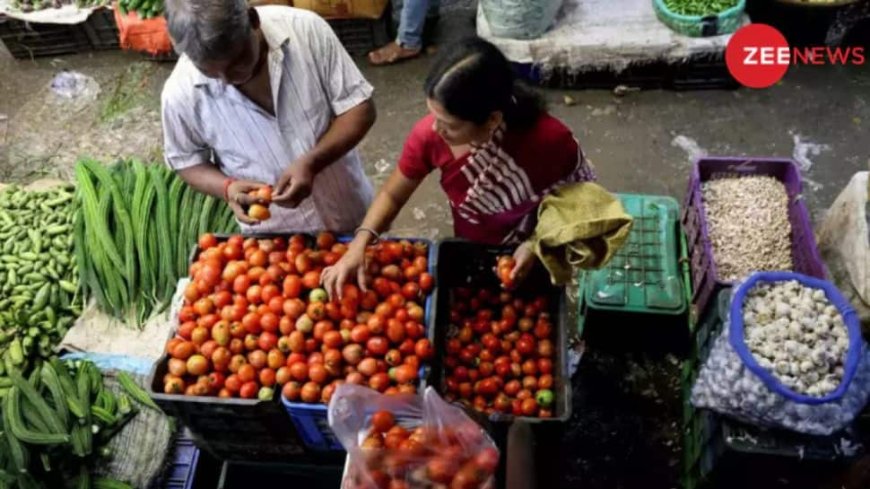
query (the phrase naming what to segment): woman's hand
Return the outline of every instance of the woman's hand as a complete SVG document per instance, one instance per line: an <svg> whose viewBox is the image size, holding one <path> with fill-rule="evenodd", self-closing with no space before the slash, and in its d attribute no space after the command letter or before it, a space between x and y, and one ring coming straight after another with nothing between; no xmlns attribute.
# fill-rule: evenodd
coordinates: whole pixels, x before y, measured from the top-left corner
<svg viewBox="0 0 870 489"><path fill-rule="evenodd" d="M343 286L350 280L355 279L363 292L367 291L367 270L365 256L365 246L359 247L351 246L345 254L335 265L325 268L321 275L321 283L327 292L331 300L342 300L343 290Z"/></svg>
<svg viewBox="0 0 870 489"><path fill-rule="evenodd" d="M235 180L227 187L226 196L228 205L232 210L237 220L245 224L252 225L259 223L247 215L247 208L256 203L267 205L269 204L249 195L249 192L253 191L265 186L267 184L245 180Z"/></svg>
<svg viewBox="0 0 870 489"><path fill-rule="evenodd" d="M536 257L533 251L532 246L529 242L524 242L514 252L513 257L516 263L510 275L513 283L516 286L520 284L527 276L532 269L536 261Z"/></svg>

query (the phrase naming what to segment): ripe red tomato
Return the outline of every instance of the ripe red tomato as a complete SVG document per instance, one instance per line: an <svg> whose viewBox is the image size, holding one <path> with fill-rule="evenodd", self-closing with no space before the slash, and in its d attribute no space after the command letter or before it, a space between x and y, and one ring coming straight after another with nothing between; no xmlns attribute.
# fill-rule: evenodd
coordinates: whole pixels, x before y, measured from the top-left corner
<svg viewBox="0 0 870 489"><path fill-rule="evenodd" d="M245 399L252 399L256 398L259 388L256 382L252 381L244 383L241 388L239 392L240 396Z"/></svg>
<svg viewBox="0 0 870 489"><path fill-rule="evenodd" d="M541 376L538 380L538 389L545 390L552 390L554 383L554 379L552 375L546 374Z"/></svg>
<svg viewBox="0 0 870 489"><path fill-rule="evenodd" d="M226 378L224 385L225 388L232 393L239 393L243 383L241 381L237 375L233 374Z"/></svg>
<svg viewBox="0 0 870 489"><path fill-rule="evenodd" d="M315 364L310 366L308 371L311 381L317 384L322 385L326 384L329 379L329 374L326 368L323 364Z"/></svg>
<svg viewBox="0 0 870 489"><path fill-rule="evenodd" d="M356 325L351 331L351 339L354 343L363 344L367 342L370 337L370 331L368 326L362 325Z"/></svg>
<svg viewBox="0 0 870 489"><path fill-rule="evenodd" d="M534 337L529 334L524 334L519 340L516 344L516 350L520 355L525 356L529 356L535 353L537 346Z"/></svg>
<svg viewBox="0 0 870 489"><path fill-rule="evenodd" d="M385 356L389 349L389 344L386 339L382 337L377 336L371 338L367 341L366 346L368 352L373 355L380 356Z"/></svg>
<svg viewBox="0 0 870 489"><path fill-rule="evenodd" d="M425 272L420 275L419 280L419 284L422 291L427 294L433 290L434 286L434 279L429 273Z"/></svg>
<svg viewBox="0 0 870 489"><path fill-rule="evenodd" d="M274 369L268 368L263 368L259 373L259 381L262 386L267 387L273 387L276 383L276 373Z"/></svg>
<svg viewBox="0 0 870 489"><path fill-rule="evenodd" d="M316 383L312 382L308 382L302 386L300 396L302 401L306 403L316 403L320 401L321 397L321 387Z"/></svg>
<svg viewBox="0 0 870 489"><path fill-rule="evenodd" d="M406 329L404 324L399 321L395 319L391 319L387 322L386 335L390 342L394 344L400 344L405 339L406 333Z"/></svg>
<svg viewBox="0 0 870 489"><path fill-rule="evenodd" d="M260 334L257 340L257 347L264 351L270 351L276 347L278 342L278 337L273 333L264 331L264 332Z"/></svg>
<svg viewBox="0 0 870 489"><path fill-rule="evenodd" d="M385 356L385 360L388 365L392 366L396 366L402 364L402 355L397 349L392 349L387 352Z"/></svg>
<svg viewBox="0 0 870 489"><path fill-rule="evenodd" d="M434 358L434 350L429 339L424 338L420 339L416 342L414 351L416 356L420 358L421 361L428 361Z"/></svg>
<svg viewBox="0 0 870 489"><path fill-rule="evenodd" d="M302 362L297 362L290 366L289 369L290 376L295 380L299 382L304 382L308 380L309 376L309 370L308 365Z"/></svg>
<svg viewBox="0 0 870 489"><path fill-rule="evenodd" d="M395 426L396 423L394 415L390 412L385 410L374 412L371 419L372 428L375 433L385 433Z"/></svg>
<svg viewBox="0 0 870 489"><path fill-rule="evenodd" d="M400 384L408 384L416 381L418 374L417 368L414 365L404 364L393 368L391 378Z"/></svg>
<svg viewBox="0 0 870 489"><path fill-rule="evenodd" d="M538 407L537 403L534 398L527 398L522 401L522 411L524 416L531 417L536 416L538 412Z"/></svg>
<svg viewBox="0 0 870 489"><path fill-rule="evenodd" d="M538 372L543 375L552 374L553 370L553 361L549 358L539 358L537 364Z"/></svg>
<svg viewBox="0 0 870 489"><path fill-rule="evenodd" d="M527 359L522 365L522 370L524 375L529 376L534 376L538 374L538 369L536 360L531 359Z"/></svg>
<svg viewBox="0 0 870 489"><path fill-rule="evenodd" d="M511 380L505 384L503 390L506 395L511 397L515 397L519 393L521 389L521 385L520 381L516 380Z"/></svg>
<svg viewBox="0 0 870 489"><path fill-rule="evenodd" d="M262 330L270 333L274 333L278 332L279 324L280 319L275 313L269 312L260 316L260 321L259 323ZM279 299L279 303L280 301L279 297L274 299Z"/></svg>
<svg viewBox="0 0 870 489"><path fill-rule="evenodd" d="M313 271L310 271L304 274L302 278L302 284L305 288L310 289L314 289L319 287L320 283L320 277L321 273L318 269Z"/></svg>
<svg viewBox="0 0 870 489"><path fill-rule="evenodd" d="M551 340L541 340L537 346L537 353L540 357L549 358L554 356L554 348L553 344Z"/></svg>
<svg viewBox="0 0 870 489"><path fill-rule="evenodd" d="M363 376L370 377L376 374L378 369L377 365L377 361L373 358L365 358L357 365L357 369Z"/></svg>
<svg viewBox="0 0 870 489"><path fill-rule="evenodd" d="M198 243L200 250L206 250L210 248L214 247L218 245L218 241L214 234L206 233L199 237Z"/></svg>
<svg viewBox="0 0 870 489"><path fill-rule="evenodd" d="M369 387L373 389L383 393L389 386L390 380L388 374L381 372L373 375L369 380Z"/></svg>

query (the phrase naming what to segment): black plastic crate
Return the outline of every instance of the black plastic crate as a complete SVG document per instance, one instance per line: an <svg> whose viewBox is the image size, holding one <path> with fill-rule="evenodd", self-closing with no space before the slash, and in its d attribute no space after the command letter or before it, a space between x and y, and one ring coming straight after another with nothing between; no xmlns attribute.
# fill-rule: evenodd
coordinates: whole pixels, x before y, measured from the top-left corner
<svg viewBox="0 0 870 489"><path fill-rule="evenodd" d="M436 352L446 352L446 336L450 320L451 295L454 288L463 287L500 290L500 284L493 270L498 256L512 254L516 248L511 246L485 245L457 239L450 239L439 242L435 281L434 347ZM515 292L516 296L546 295L554 327L555 338L554 381L553 389L556 399L553 419L521 418L525 421L546 424L567 421L571 414L571 382L568 372L568 336L571 330L567 309L567 298L564 288L552 286L548 273L538 264ZM430 382L441 393L443 378L443 356L438 356L435 360ZM514 417L501 414L490 416L492 422L510 421Z"/></svg>
<svg viewBox="0 0 870 489"><path fill-rule="evenodd" d="M88 19L82 26L91 43L92 50L112 50L119 49L119 36L113 10L106 8L102 8L93 12Z"/></svg>
<svg viewBox="0 0 870 489"><path fill-rule="evenodd" d="M362 56L375 49L386 44L392 39L389 9L380 19L327 19L330 25L347 51L354 56Z"/></svg>
<svg viewBox="0 0 870 489"><path fill-rule="evenodd" d="M30 23L10 18L0 14L0 39L13 57L21 59L70 54L91 51L92 45L83 24L73 25L45 24Z"/></svg>
<svg viewBox="0 0 870 489"><path fill-rule="evenodd" d="M280 402L279 395L267 402L254 399L226 399L163 393L163 378L168 372L168 356L164 355L155 365L151 378L151 397L167 415L177 418L191 433L197 446L208 451L215 457L222 460L258 460L265 461L284 460L289 456L303 454L304 450L290 419Z"/></svg>
<svg viewBox="0 0 870 489"><path fill-rule="evenodd" d="M307 489L335 489L340 488L344 465L344 455L331 460L311 460L306 463L302 460L294 460L293 464L235 463L225 462L222 467L217 489L246 489L262 487L274 487L289 486Z"/></svg>

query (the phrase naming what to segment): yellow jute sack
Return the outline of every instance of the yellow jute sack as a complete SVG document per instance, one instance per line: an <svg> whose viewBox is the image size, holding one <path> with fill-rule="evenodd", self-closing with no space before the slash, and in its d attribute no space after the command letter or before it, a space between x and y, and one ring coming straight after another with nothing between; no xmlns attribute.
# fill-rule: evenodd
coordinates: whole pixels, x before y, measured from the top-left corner
<svg viewBox="0 0 870 489"><path fill-rule="evenodd" d="M554 284L561 285L570 281L577 269L593 269L603 267L627 240L633 220L626 212L618 198L596 183L584 182L565 186L544 198L538 210L538 223L532 238L534 251L550 274Z"/></svg>

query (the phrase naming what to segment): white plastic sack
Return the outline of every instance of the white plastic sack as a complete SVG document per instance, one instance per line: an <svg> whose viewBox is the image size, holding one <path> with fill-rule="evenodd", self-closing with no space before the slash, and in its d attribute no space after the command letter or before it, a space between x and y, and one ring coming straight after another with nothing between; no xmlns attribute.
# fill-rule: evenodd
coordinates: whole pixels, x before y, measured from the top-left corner
<svg viewBox="0 0 870 489"><path fill-rule="evenodd" d="M714 344L693 388L691 400L696 407L710 409L748 423L769 427L783 428L806 434L829 435L848 426L865 405L870 394L870 354L862 338L856 313L833 285L828 282L790 272L765 272L754 274L734 289L728 321ZM747 293L758 283L790 281L795 279L804 286L823 290L829 302L838 310L846 326L848 342L842 380L835 390L821 396L812 396L796 391L785 385L769 370L763 367L758 359L749 349L744 335L743 304Z"/></svg>
<svg viewBox="0 0 870 489"><path fill-rule="evenodd" d="M479 0L479 15L484 15L492 34L497 37L513 39L534 39L539 37L547 31L554 23L557 14L564 0Z"/></svg>

